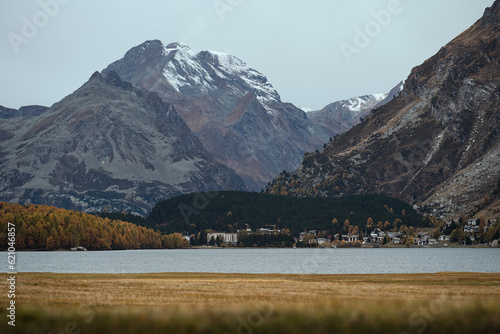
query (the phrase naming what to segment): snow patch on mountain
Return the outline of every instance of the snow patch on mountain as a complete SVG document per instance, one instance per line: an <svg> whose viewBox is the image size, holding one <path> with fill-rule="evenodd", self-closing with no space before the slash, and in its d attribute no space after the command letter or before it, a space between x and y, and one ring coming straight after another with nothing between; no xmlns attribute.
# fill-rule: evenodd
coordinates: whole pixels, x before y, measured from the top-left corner
<svg viewBox="0 0 500 334"><path fill-rule="evenodd" d="M176 42L167 45L164 49L162 56L170 56L173 52L173 59L169 61L164 69L163 73L168 82L176 91L181 92L182 88L195 85L195 86L201 87L205 94L207 89L213 89L217 88L213 84L213 80L210 75L197 59L197 55L185 44Z"/></svg>
<svg viewBox="0 0 500 334"><path fill-rule="evenodd" d="M310 108L301 106L298 106L296 107L307 113L309 112L313 112L314 110Z"/></svg>
<svg viewBox="0 0 500 334"><path fill-rule="evenodd" d="M372 95L377 101L381 101L387 97L388 95L387 93L383 94L385 93L382 93L378 94L372 94Z"/></svg>
<svg viewBox="0 0 500 334"><path fill-rule="evenodd" d="M255 94L262 102L280 102L280 96L263 74L252 68L235 56L226 53L215 51L202 51L198 53L193 52L186 44L177 42L164 46L162 56L172 58L167 63L164 69L163 74L171 86L178 92L183 92L184 89L191 89L193 86L200 90L200 94L206 94L210 91L219 89L216 83L218 78L226 80L232 80L236 82L239 91L239 95L243 96L251 92Z"/></svg>
<svg viewBox="0 0 500 334"><path fill-rule="evenodd" d="M218 63L217 69L228 75L230 77L240 77L261 100L265 101L274 100L280 102L280 97L278 93L268 81L266 77L261 73L247 65L245 62L234 56L229 54L216 51L206 51L211 54L217 59Z"/></svg>
<svg viewBox="0 0 500 334"><path fill-rule="evenodd" d="M402 91L404 87L404 85L406 81L406 79L402 81L399 87L399 91Z"/></svg>
<svg viewBox="0 0 500 334"><path fill-rule="evenodd" d="M288 103L283 103L278 93L273 87L266 76L238 58L227 53L215 51L203 51L195 53L187 45L180 43L164 44L158 40L146 42L129 50L123 58L109 65L103 72L115 71L122 79L138 87L155 92L165 101L171 102L179 114L201 141L210 154L219 162L230 167L243 178L248 188L257 191L263 188L270 179L285 169L290 170L298 166L305 152L313 151L321 147L330 136L329 132L306 117L303 111Z"/></svg>
<svg viewBox="0 0 500 334"><path fill-rule="evenodd" d="M381 101L387 97L387 94L373 94L359 97L355 97L348 100L341 102L351 111L357 113L364 111L370 108L375 104Z"/></svg>

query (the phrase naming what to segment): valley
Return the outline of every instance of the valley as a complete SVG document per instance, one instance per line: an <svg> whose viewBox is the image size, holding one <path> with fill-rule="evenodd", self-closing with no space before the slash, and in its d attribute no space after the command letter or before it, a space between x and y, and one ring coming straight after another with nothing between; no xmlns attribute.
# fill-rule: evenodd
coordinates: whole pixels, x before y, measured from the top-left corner
<svg viewBox="0 0 500 334"><path fill-rule="evenodd" d="M2 48L0 114L0 251L6 256L0 263L0 333L122 333L238 333L347 333L452 334L500 333L500 0L419 2L415 1L285 2L234 1L109 1L98 3L43 0L35 2L6 2L0 14L6 47Z"/></svg>

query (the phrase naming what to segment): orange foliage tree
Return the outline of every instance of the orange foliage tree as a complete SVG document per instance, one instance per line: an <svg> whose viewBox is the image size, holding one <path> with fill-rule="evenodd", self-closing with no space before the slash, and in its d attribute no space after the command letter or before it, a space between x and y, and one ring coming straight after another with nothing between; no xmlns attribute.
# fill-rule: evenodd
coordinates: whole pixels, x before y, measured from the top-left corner
<svg viewBox="0 0 500 334"><path fill-rule="evenodd" d="M0 202L0 249L7 249L7 233L8 222L16 226L16 250L31 249L47 250L68 249L78 246L82 246L90 250L127 249L149 249L172 248L184 248L189 247L189 243L179 235L164 235L151 229L118 220L111 220L84 213L66 210L50 206L36 205L23 205Z"/></svg>

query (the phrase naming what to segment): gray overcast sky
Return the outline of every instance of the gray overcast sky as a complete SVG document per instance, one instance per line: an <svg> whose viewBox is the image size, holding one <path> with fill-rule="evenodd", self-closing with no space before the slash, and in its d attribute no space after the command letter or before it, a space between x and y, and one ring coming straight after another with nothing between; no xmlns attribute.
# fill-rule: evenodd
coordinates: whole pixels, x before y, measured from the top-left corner
<svg viewBox="0 0 500 334"><path fill-rule="evenodd" d="M231 53L266 75L285 101L317 110L332 102L360 95L387 92L401 80L406 78L412 68L433 55L443 46L478 20L494 0L372 0L329 1L323 0L142 0L0 0L0 105L16 108L31 104L52 105L81 86L96 70L100 71L112 62L122 57L127 50L149 39L160 39L166 44L179 40L189 45L194 51L213 50ZM359 31L369 32L369 41L360 37ZM346 48L349 43L351 56L346 57L341 47ZM372 12L382 13L378 23Z"/></svg>

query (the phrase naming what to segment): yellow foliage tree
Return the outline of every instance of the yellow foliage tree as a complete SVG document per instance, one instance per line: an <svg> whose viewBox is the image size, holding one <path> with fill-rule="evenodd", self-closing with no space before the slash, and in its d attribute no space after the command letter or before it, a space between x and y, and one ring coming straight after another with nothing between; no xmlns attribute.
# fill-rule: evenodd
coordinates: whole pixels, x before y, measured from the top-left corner
<svg viewBox="0 0 500 334"><path fill-rule="evenodd" d="M148 228L117 220L111 220L88 214L40 205L29 205L25 206L0 202L0 230L6 230L9 223L13 223L16 227L16 249L44 249L48 250L67 249L78 246L83 246L90 250L121 249L135 249L140 248L147 249L162 248L163 237L160 233ZM7 243L5 238L0 238L0 249L6 249ZM188 246L183 240L177 240L176 246L181 247Z"/></svg>

